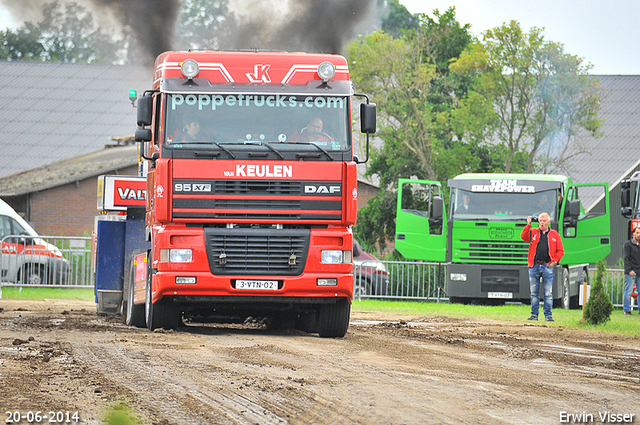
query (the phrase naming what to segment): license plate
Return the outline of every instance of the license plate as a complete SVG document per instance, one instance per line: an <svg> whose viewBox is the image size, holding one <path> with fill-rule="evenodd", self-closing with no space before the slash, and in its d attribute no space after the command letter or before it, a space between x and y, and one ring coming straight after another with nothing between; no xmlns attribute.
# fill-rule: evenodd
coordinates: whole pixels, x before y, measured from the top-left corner
<svg viewBox="0 0 640 425"><path fill-rule="evenodd" d="M258 280L236 280L236 289L243 290L278 290L278 281Z"/></svg>
<svg viewBox="0 0 640 425"><path fill-rule="evenodd" d="M501 292L489 292L488 294L488 298L499 299L512 299L513 297L513 293Z"/></svg>

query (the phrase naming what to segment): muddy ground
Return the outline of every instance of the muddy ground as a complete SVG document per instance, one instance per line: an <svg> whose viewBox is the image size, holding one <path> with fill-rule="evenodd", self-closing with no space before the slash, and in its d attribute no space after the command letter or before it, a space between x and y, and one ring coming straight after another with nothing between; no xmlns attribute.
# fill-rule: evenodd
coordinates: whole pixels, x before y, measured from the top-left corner
<svg viewBox="0 0 640 425"><path fill-rule="evenodd" d="M640 337L604 336L599 333L572 330L544 324L462 320L433 316L404 316L376 313L353 312L348 333L343 339L325 339L298 331L269 331L259 323L219 326L192 325L176 331L149 332L124 325L120 317L96 314L94 303L52 300L45 302L0 300L0 406L4 422L16 411L23 414L40 411L49 418L40 423L51 423L51 412L78 412L79 424L99 424L109 406L126 402L145 424L544 424L577 423L640 423Z"/></svg>

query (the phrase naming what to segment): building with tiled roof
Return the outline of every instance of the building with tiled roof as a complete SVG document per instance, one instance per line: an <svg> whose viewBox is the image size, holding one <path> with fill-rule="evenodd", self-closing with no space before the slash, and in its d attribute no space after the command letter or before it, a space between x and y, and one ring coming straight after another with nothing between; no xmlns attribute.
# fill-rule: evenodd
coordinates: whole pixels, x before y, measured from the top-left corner
<svg viewBox="0 0 640 425"><path fill-rule="evenodd" d="M135 111L128 97L128 91L135 88L139 92L151 86L151 71L139 67L51 62L31 62L1 61L0 66L0 148L0 178L16 174L70 158L102 150L106 145L113 144L112 139L132 135L135 129Z"/></svg>

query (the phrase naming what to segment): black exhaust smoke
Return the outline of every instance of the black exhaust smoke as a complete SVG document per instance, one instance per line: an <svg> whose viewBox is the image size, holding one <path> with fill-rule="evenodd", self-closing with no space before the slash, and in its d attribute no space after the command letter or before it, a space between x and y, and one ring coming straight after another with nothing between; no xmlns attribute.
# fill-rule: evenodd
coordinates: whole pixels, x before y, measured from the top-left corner
<svg viewBox="0 0 640 425"><path fill-rule="evenodd" d="M231 15L223 21L221 34L212 34L219 39L218 47L224 49L247 49L251 48L332 53L343 53L344 45L355 37L360 28L367 32L376 26L375 18L376 0L288 0L210 0L215 1L226 1ZM154 58L163 51L189 48L178 44L175 32L182 9L182 0L76 0L77 4L85 7L93 13L94 21L101 22L101 13L115 17L123 32L132 32L134 45L130 47L130 58L140 57L140 62L152 63ZM40 12L50 0L0 0L16 19L23 21L40 22Z"/></svg>

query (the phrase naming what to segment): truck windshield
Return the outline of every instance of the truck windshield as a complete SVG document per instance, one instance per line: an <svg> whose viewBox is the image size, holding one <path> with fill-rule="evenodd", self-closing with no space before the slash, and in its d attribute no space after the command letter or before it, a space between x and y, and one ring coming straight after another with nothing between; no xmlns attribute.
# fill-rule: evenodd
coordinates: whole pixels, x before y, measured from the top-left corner
<svg viewBox="0 0 640 425"><path fill-rule="evenodd" d="M193 144L213 144L224 145L269 143L278 144L278 149L295 149L295 143L314 144L327 151L349 150L351 146L349 127L350 113L349 97L343 96L318 96L251 94L167 94L165 103L164 140L167 147L178 149L183 148L193 148Z"/></svg>
<svg viewBox="0 0 640 425"><path fill-rule="evenodd" d="M552 221L556 221L559 200L556 189L532 193L501 193L473 192L457 188L452 188L451 199L452 216L454 220L476 220L505 221L526 220L528 216L537 216L541 213L545 212L549 214Z"/></svg>

